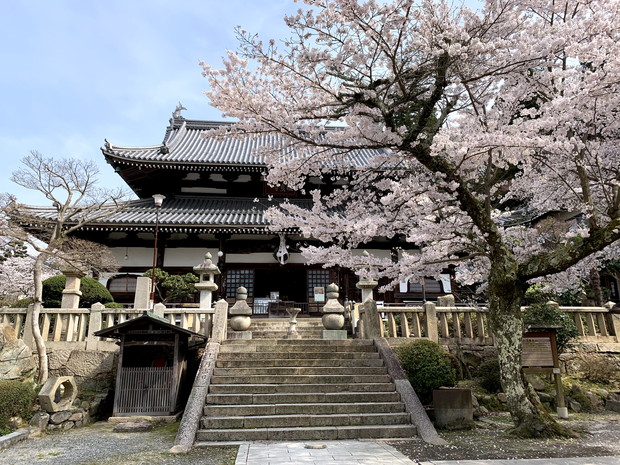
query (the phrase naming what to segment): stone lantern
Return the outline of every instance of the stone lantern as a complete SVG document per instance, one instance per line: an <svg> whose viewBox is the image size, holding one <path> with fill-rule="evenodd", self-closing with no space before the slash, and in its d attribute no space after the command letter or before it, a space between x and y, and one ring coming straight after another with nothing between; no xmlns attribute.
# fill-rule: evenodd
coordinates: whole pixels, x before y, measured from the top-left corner
<svg viewBox="0 0 620 465"><path fill-rule="evenodd" d="M212 261L212 256L208 251L203 262L193 268L194 272L199 275L199 282L195 284L196 289L200 291L200 309L207 309L212 307L212 293L218 289L218 287L214 280L215 275L219 275L221 273L218 267Z"/></svg>
<svg viewBox="0 0 620 465"><path fill-rule="evenodd" d="M61 308L68 309L75 309L79 308L80 297L82 296L82 292L80 291L81 279L86 275L85 271L74 265L66 264L67 265L60 270L66 277L65 289L62 292Z"/></svg>
<svg viewBox="0 0 620 465"><path fill-rule="evenodd" d="M368 299L374 300L373 289L377 287L378 282L374 280L367 277L361 277L359 281L356 285L357 288L361 290L361 299L363 303ZM369 259L370 255L365 249L362 254L363 258Z"/></svg>

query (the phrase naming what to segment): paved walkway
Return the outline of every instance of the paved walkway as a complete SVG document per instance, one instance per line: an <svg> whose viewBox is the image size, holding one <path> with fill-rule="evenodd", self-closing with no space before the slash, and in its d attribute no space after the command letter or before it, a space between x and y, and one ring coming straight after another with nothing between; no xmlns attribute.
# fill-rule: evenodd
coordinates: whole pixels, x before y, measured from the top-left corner
<svg viewBox="0 0 620 465"><path fill-rule="evenodd" d="M490 460L436 461L417 462L411 460L392 447L380 441L363 441L350 440L344 441L279 442L275 443L245 443L240 446L235 465L290 465L294 464L323 465L337 464L342 465L620 465L620 457L559 458L555 459Z"/></svg>

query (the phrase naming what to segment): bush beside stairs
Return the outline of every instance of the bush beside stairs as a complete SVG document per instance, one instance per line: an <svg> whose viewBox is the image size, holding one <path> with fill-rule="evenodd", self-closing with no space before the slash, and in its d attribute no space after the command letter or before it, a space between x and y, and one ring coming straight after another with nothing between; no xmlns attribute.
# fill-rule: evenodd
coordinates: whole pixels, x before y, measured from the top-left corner
<svg viewBox="0 0 620 465"><path fill-rule="evenodd" d="M405 438L415 436L416 431L373 342L369 340L339 340L329 341L318 339L315 332L307 332L314 339L272 339L228 340L223 342L217 359L195 445L207 442L267 440L314 440L376 438ZM272 335L273 331L262 328L265 335ZM304 338L303 328L298 326L300 333Z"/></svg>

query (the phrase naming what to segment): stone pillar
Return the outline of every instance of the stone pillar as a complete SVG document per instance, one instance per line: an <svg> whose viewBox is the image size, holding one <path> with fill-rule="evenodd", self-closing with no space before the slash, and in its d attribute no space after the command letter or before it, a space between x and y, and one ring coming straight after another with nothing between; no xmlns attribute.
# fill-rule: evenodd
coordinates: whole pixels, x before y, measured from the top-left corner
<svg viewBox="0 0 620 465"><path fill-rule="evenodd" d="M160 302L160 303L155 304L153 308L153 313L157 316L161 318L164 318L164 312L166 308L165 304L164 304Z"/></svg>
<svg viewBox="0 0 620 465"><path fill-rule="evenodd" d="M426 335L428 339L435 342L439 342L438 329L437 317L435 304L431 302L424 302L423 307L425 312L426 326Z"/></svg>
<svg viewBox="0 0 620 465"><path fill-rule="evenodd" d="M440 307L455 307L455 299L453 295L452 294L448 294L443 296L438 297L437 302L437 306Z"/></svg>
<svg viewBox="0 0 620 465"><path fill-rule="evenodd" d="M91 306L89 318L88 331L86 339L86 350L97 350L98 347L99 337L94 335L94 333L102 329L102 312L106 307L100 303L96 303Z"/></svg>
<svg viewBox="0 0 620 465"><path fill-rule="evenodd" d="M211 334L210 342L221 342L226 339L227 335L227 324L228 304L225 300L221 299L215 304L215 311L213 319L212 336Z"/></svg>
<svg viewBox="0 0 620 465"><path fill-rule="evenodd" d="M366 339L380 338L384 336L382 329L383 323L379 314L375 301L369 299L362 303L360 307L360 311L363 312L363 331L364 329L363 337Z"/></svg>
<svg viewBox="0 0 620 465"><path fill-rule="evenodd" d="M66 281L65 288L62 292L61 308L66 309L75 309L79 308L80 298L82 294L80 290L81 279L84 275L84 273L75 268L61 270L66 277Z"/></svg>
<svg viewBox="0 0 620 465"><path fill-rule="evenodd" d="M230 338L239 339L252 339L252 332L248 330L251 324L251 320L252 310L247 303L247 299L248 293L246 287L238 287L236 295L236 301L232 308L229 310L230 320L230 327L234 332L229 335Z"/></svg>
<svg viewBox="0 0 620 465"><path fill-rule="evenodd" d="M142 276L137 278L136 289L134 297L134 309L150 309L150 300L151 278Z"/></svg>
<svg viewBox="0 0 620 465"><path fill-rule="evenodd" d="M344 315L344 306L338 302L339 289L336 284L332 283L327 288L327 294L326 292L327 301L322 310L323 315L322 320L324 328L323 335L323 339L346 339L347 335L345 330L343 330L345 320Z"/></svg>
<svg viewBox="0 0 620 465"><path fill-rule="evenodd" d="M217 285L214 281L215 276L220 274L219 268L212 261L212 255L208 252L206 252L203 262L193 268L194 272L199 275L199 282L195 284L196 289L200 291L200 309L210 309L212 306L212 293L218 289Z"/></svg>

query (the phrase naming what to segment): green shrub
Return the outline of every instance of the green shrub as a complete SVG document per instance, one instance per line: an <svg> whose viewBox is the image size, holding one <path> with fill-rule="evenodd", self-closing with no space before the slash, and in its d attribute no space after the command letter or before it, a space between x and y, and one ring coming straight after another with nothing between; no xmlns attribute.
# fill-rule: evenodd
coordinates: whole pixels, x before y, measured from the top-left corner
<svg viewBox="0 0 620 465"><path fill-rule="evenodd" d="M432 391L442 386L454 386L456 382L455 372L451 365L450 359L446 353L444 353L440 345L434 342L423 339L412 341L397 348L396 352L400 360L402 367L406 372L410 382L422 402L428 404L432 398Z"/></svg>
<svg viewBox="0 0 620 465"><path fill-rule="evenodd" d="M4 380L0 382L0 434L5 434L9 433L13 430L9 424L10 417L20 417L26 421L28 421L32 415L33 407L35 399L35 394L32 385L12 380Z"/></svg>
<svg viewBox="0 0 620 465"><path fill-rule="evenodd" d="M502 391L500 376L500 368L498 359L490 359L481 363L478 369L477 374L478 382L484 389L490 393L497 393Z"/></svg>
<svg viewBox="0 0 620 465"><path fill-rule="evenodd" d="M543 303L537 303L529 306L523 314L523 320L526 327L530 325L536 326L543 325L557 326L556 333L557 347L560 354L569 346L570 342L578 336L578 332L575 324L571 317L554 306Z"/></svg>
<svg viewBox="0 0 620 465"><path fill-rule="evenodd" d="M99 302L103 304L113 301L113 297L104 285L103 285L93 278L85 277L81 279L80 291L83 293L80 299L80 307L85 308L89 307L93 304ZM66 278L63 274L46 279L43 283L43 305L48 308L60 308L62 299L62 292L65 288Z"/></svg>
<svg viewBox="0 0 620 465"><path fill-rule="evenodd" d="M35 301L34 300L34 299L30 297L27 298L19 299L11 305L11 308L26 308Z"/></svg>
<svg viewBox="0 0 620 465"><path fill-rule="evenodd" d="M123 304L115 302L108 302L104 304L105 308L124 308L125 306Z"/></svg>

